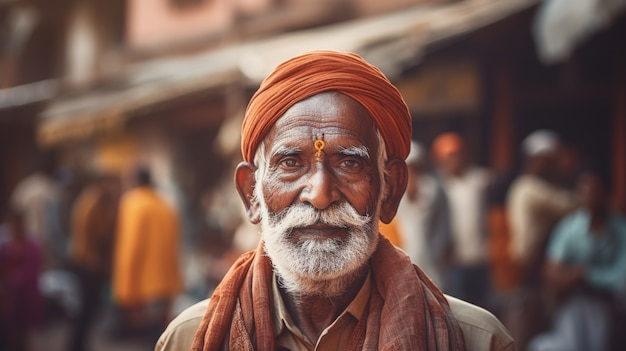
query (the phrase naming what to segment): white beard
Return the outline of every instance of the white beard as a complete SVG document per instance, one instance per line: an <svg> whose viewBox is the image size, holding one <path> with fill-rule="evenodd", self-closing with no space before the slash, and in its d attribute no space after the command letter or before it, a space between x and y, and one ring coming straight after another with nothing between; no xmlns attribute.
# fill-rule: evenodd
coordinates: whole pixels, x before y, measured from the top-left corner
<svg viewBox="0 0 626 351"><path fill-rule="evenodd" d="M343 293L360 274L377 247L379 236L378 232L379 204L373 216L362 216L350 205L346 202L332 206L324 210L317 210L312 206L304 203L293 205L276 214L270 213L260 191L255 191L256 199L259 203L261 212L261 225L265 251L271 260L282 286L290 293L298 295L308 295L332 297ZM312 239L293 242L289 239L294 228L316 224L320 223L349 230L345 240L333 238L324 240Z"/></svg>

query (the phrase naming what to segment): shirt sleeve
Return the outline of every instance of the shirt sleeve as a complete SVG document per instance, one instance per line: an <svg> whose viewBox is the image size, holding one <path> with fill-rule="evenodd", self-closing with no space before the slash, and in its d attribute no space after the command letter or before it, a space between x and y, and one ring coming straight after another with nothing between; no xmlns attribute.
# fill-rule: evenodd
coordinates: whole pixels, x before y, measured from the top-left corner
<svg viewBox="0 0 626 351"><path fill-rule="evenodd" d="M624 289L626 284L626 223L622 222L623 223L614 223L613 229L618 231L617 233L617 245L619 246L615 251L617 255L613 264L598 266L593 266L588 269L586 273L586 279L588 283L595 287L608 290L615 293L618 293Z"/></svg>
<svg viewBox="0 0 626 351"><path fill-rule="evenodd" d="M544 187L542 190L535 193L535 203L540 204L543 209L550 212L552 216L560 217L568 213L576 205L573 196L569 191L562 189L548 187Z"/></svg>
<svg viewBox="0 0 626 351"><path fill-rule="evenodd" d="M572 217L566 217L558 223L556 227L553 231L549 243L547 251L547 257L550 261L562 263L567 261L568 245L568 241L570 240L572 229Z"/></svg>
<svg viewBox="0 0 626 351"><path fill-rule="evenodd" d="M197 330L200 324L209 302L209 298L195 304L185 310L173 320L170 323L158 340L155 346L155 351L168 351L189 350L193 342Z"/></svg>
<svg viewBox="0 0 626 351"><path fill-rule="evenodd" d="M504 351L515 351L516 347L514 340L507 328L490 312L484 309L448 295L445 295L451 310L458 322L463 332L465 342L467 350Z"/></svg>

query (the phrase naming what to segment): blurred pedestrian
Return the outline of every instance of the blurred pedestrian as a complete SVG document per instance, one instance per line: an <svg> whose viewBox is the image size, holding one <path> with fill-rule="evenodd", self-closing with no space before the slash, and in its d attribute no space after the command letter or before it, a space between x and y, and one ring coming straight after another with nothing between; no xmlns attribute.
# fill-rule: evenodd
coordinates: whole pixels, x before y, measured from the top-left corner
<svg viewBox="0 0 626 351"><path fill-rule="evenodd" d="M490 186L488 197L488 230L489 234L488 245L488 253L492 285L494 292L496 303L504 302L499 297L505 298L517 288L520 281L520 273L518 267L513 260L509 253L509 249L511 241L511 232L507 217L506 204L507 193L516 173L510 173L500 173L495 176ZM502 306L494 306L495 309ZM500 311L493 310L498 314Z"/></svg>
<svg viewBox="0 0 626 351"><path fill-rule="evenodd" d="M403 245L402 247L414 263L424 270L437 286L443 286L445 259L446 253L450 250L452 243L449 210L446 196L440 182L427 170L426 163L427 163L425 149L418 143L412 140L410 153L406 160L408 167L408 180L407 189L401 200L394 222L397 222ZM380 232L385 233L382 228Z"/></svg>
<svg viewBox="0 0 626 351"><path fill-rule="evenodd" d="M562 220L555 229L548 248L545 274L546 284L553 296L557 301L558 307L552 330L535 338L531 343L529 349L533 351L584 351L588 350L601 351L609 350L612 330L612 312L615 308L614 304L618 295L623 295L626 281L626 218L609 210L609 198L608 181L596 169L583 172L578 181L577 192L582 207Z"/></svg>
<svg viewBox="0 0 626 351"><path fill-rule="evenodd" d="M548 130L538 130L526 137L522 144L522 149L525 159L523 174L516 178L511 186L507 200L508 216L512 232L511 255L522 268L526 277L522 279L538 281L538 262L542 257L544 245L550 231L555 223L574 207L574 199L571 193L554 185L554 180L559 178L559 170L557 160L561 145L560 140L556 133Z"/></svg>
<svg viewBox="0 0 626 351"><path fill-rule="evenodd" d="M486 307L490 292L490 274L487 261L487 215L486 211L487 191L490 181L490 174L487 170L470 163L467 158L464 142L461 136L455 133L444 133L436 138L432 146L432 151L449 204L452 235L452 251L444 290L451 295L482 306Z"/></svg>
<svg viewBox="0 0 626 351"><path fill-rule="evenodd" d="M100 175L86 186L75 201L72 211L72 221L70 259L79 287L80 309L74 320L72 333L68 350L73 351L85 350L89 332L103 299L105 287L110 278L119 192L119 184L116 178L110 175Z"/></svg>
<svg viewBox="0 0 626 351"><path fill-rule="evenodd" d="M541 274L540 274L547 238L555 223L574 207L573 197L569 192L554 185L554 181L559 178L558 157L561 145L560 139L555 132L548 130L536 130L522 141L522 151L525 158L523 172L512 183L507 196L507 219L511 235L510 239L509 253L519 273L519 280L510 294L505 298L506 304L503 318L520 348L524 350L529 339L541 329L541 321L545 321L539 287Z"/></svg>
<svg viewBox="0 0 626 351"><path fill-rule="evenodd" d="M28 350L27 341L30 330L41 322L43 315L43 302L38 286L38 280L41 272L42 258L42 252L40 247L27 233L23 214L17 209L11 207L6 225L0 228L0 284L0 338L3 350L16 351Z"/></svg>
<svg viewBox="0 0 626 351"><path fill-rule="evenodd" d="M68 237L67 226L67 217L65 194L62 185L55 176L55 165L53 157L48 152L38 156L33 172L20 181L15 188L11 196L11 205L23 213L26 232L42 248L44 256L44 270L54 270L64 267Z"/></svg>
<svg viewBox="0 0 626 351"><path fill-rule="evenodd" d="M150 172L145 168L139 168L135 175L136 187L123 195L120 206L113 265L113 296L115 301L122 310L123 326L128 331L141 331L147 336L156 338L164 328L170 316L172 301L182 289L182 280L179 264L180 230L179 218L176 212L157 192L153 186Z"/></svg>

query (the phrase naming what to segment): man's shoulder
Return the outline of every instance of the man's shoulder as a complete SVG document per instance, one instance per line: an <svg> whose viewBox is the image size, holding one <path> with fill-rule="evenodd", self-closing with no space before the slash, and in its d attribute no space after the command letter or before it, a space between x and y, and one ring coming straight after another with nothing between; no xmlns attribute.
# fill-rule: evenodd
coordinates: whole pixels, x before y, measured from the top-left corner
<svg viewBox="0 0 626 351"><path fill-rule="evenodd" d="M463 331L466 344L468 350L515 351L515 344L509 332L495 316L486 310L456 298L446 295L450 307L460 326ZM174 319L170 323L159 339L155 347L155 351L180 350L185 350L189 349L208 305L210 299L205 299L186 309Z"/></svg>
<svg viewBox="0 0 626 351"><path fill-rule="evenodd" d="M155 347L155 351L178 350L187 350L191 347L196 331L200 324L209 303L209 299L205 299L187 308L171 321L166 329L159 338Z"/></svg>
<svg viewBox="0 0 626 351"><path fill-rule="evenodd" d="M460 326L463 331L467 349L469 351L478 350L501 351L511 351L515 350L515 345L514 340L509 332L503 324L490 312L482 308L451 296L446 295L450 307Z"/></svg>
<svg viewBox="0 0 626 351"><path fill-rule="evenodd" d="M621 235L626 235L626 216L625 216L620 213L612 213L610 219L612 223L612 225L618 228L618 230L623 234Z"/></svg>
<svg viewBox="0 0 626 351"><path fill-rule="evenodd" d="M589 223L590 219L588 211L584 209L578 209L573 212L566 215L558 221L552 235L554 236L575 237L578 241L580 236L586 236Z"/></svg>

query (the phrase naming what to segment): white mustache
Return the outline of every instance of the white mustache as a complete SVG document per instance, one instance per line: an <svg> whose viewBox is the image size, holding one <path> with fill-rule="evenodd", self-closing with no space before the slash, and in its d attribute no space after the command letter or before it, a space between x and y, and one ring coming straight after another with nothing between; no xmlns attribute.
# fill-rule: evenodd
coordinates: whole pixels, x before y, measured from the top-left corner
<svg viewBox="0 0 626 351"><path fill-rule="evenodd" d="M303 203L293 205L276 214L270 214L269 221L271 227L278 232L289 233L295 228L318 224L322 224L334 227L345 228L371 226L372 222L372 216L367 215L361 216L350 204L343 202L344 203L333 205L325 210L319 210L310 205Z"/></svg>

